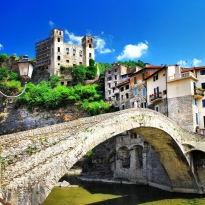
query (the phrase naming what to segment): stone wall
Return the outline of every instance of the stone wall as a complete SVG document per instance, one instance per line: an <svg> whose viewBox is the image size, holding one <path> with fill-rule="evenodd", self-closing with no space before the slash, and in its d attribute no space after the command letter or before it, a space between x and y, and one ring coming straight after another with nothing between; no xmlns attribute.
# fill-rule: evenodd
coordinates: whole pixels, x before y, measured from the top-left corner
<svg viewBox="0 0 205 205"><path fill-rule="evenodd" d="M193 110L192 112L193 106L193 96L190 95L186 96L173 98L169 98L168 101L168 117L170 118L177 123L181 127L190 131L194 131L196 129L192 126L194 125L193 118Z"/></svg>
<svg viewBox="0 0 205 205"><path fill-rule="evenodd" d="M151 104L148 106L150 110L151 109L156 110L156 106L158 106L158 108L159 112L166 116L167 116L167 99L166 98L162 98L161 100Z"/></svg>
<svg viewBox="0 0 205 205"><path fill-rule="evenodd" d="M89 115L77 106L70 104L65 105L64 107L53 110L45 110L38 108L34 108L32 112L28 111L25 106L18 109L15 108L14 103L10 103L5 106L1 104L0 111L0 135L8 134L37 128L44 127L51 125L54 125L59 123L66 122L80 118L89 116Z"/></svg>

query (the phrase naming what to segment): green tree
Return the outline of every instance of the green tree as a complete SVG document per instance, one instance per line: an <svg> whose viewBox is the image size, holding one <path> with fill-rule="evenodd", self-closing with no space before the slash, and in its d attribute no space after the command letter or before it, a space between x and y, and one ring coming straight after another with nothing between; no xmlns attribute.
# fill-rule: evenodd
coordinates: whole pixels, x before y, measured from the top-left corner
<svg viewBox="0 0 205 205"><path fill-rule="evenodd" d="M9 73L7 68L5 67L1 68L0 69L0 80L6 79L8 75L8 73Z"/></svg>
<svg viewBox="0 0 205 205"><path fill-rule="evenodd" d="M75 82L75 84L82 83L83 83L86 78L86 67L82 65L77 65L79 66L72 67L72 74L73 82Z"/></svg>
<svg viewBox="0 0 205 205"><path fill-rule="evenodd" d="M7 59L10 57L6 54L0 54L0 65Z"/></svg>
<svg viewBox="0 0 205 205"><path fill-rule="evenodd" d="M90 80L95 78L97 73L97 67L95 65L95 61L93 59L89 59L89 66L87 68L86 77L89 81Z"/></svg>
<svg viewBox="0 0 205 205"><path fill-rule="evenodd" d="M101 75L104 74L104 73L107 68L111 68L112 67L111 64L107 63L97 63L97 65L99 69Z"/></svg>
<svg viewBox="0 0 205 205"><path fill-rule="evenodd" d="M15 72L11 72L9 76L9 80L19 80L20 79L19 74Z"/></svg>

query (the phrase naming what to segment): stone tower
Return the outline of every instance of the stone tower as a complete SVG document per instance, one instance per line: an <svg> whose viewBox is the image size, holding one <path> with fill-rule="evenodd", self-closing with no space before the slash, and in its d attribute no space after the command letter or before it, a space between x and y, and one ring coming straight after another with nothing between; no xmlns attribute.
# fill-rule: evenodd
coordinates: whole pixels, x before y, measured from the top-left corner
<svg viewBox="0 0 205 205"><path fill-rule="evenodd" d="M83 64L87 66L89 66L89 59L95 59L94 52L94 37L92 36L84 36L82 39L83 55Z"/></svg>
<svg viewBox="0 0 205 205"><path fill-rule="evenodd" d="M63 65L63 50L64 46L63 37L63 30L57 29L53 29L51 32L51 64L50 75L59 75L60 73L60 65Z"/></svg>

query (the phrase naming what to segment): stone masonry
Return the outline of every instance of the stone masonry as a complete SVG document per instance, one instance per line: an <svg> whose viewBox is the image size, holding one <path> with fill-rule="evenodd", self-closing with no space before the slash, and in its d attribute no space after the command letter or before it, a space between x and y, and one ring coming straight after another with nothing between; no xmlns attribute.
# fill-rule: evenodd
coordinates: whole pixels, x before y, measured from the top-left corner
<svg viewBox="0 0 205 205"><path fill-rule="evenodd" d="M64 174L68 172L71 167L89 151L102 142L114 136L129 130L133 133L136 133L143 137L154 149L168 176L170 184L165 184L166 188L174 192L197 193L204 193L203 188L205 185L196 178L193 169L190 165L192 162L192 151L196 150L205 151L205 140L202 135L190 132L181 128L175 123L164 115L149 109L128 109L122 111L85 118L83 118L73 121L45 127L3 136L0 137L1 153L1 185L3 198L12 204L23 205L21 204L36 205L41 204L48 195L53 187ZM161 188L163 184L160 184L156 181L148 184ZM200 169L200 177L205 169Z"/></svg>

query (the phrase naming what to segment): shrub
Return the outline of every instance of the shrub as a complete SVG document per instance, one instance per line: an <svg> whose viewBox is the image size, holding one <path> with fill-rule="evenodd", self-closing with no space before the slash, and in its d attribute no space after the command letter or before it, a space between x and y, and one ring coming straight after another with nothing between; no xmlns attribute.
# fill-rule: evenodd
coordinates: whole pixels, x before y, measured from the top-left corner
<svg viewBox="0 0 205 205"><path fill-rule="evenodd" d="M78 66L72 67L72 72L73 82L75 82L75 84L82 83L83 83L86 78L86 67L82 65L80 65Z"/></svg>
<svg viewBox="0 0 205 205"><path fill-rule="evenodd" d="M86 78L89 80L94 79L96 77L97 71L97 67L95 66L89 66L87 67Z"/></svg>
<svg viewBox="0 0 205 205"><path fill-rule="evenodd" d="M20 78L19 79L19 74L15 72L11 72L9 78L9 80L19 80Z"/></svg>
<svg viewBox="0 0 205 205"><path fill-rule="evenodd" d="M5 67L1 68L0 69L0 80L3 80L7 78L8 74L9 73L7 68Z"/></svg>

